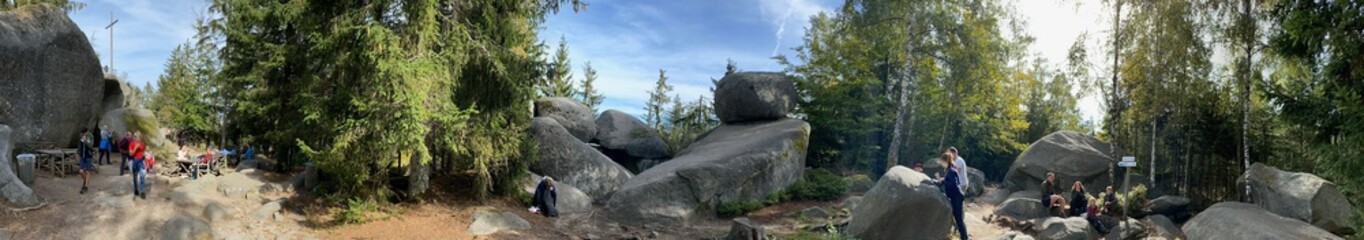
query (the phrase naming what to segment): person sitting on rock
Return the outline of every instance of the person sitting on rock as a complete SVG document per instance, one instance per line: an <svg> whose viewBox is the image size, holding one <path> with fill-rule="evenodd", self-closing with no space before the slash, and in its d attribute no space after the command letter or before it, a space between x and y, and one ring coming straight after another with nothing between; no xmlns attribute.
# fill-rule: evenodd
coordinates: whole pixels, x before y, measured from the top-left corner
<svg viewBox="0 0 1364 240"><path fill-rule="evenodd" d="M1114 191L1112 185L1106 187L1105 194L1103 198L1103 203L1102 207L1105 214L1112 215L1117 215L1118 209L1116 194Z"/></svg>
<svg viewBox="0 0 1364 240"><path fill-rule="evenodd" d="M548 176L544 176L536 188L533 197L533 204L535 208L539 209L539 213L549 217L557 217L558 213L556 208L557 204L557 192L554 186L554 179Z"/></svg>
<svg viewBox="0 0 1364 240"><path fill-rule="evenodd" d="M1109 229L1104 225L1100 218L1102 216L1099 205L1097 199L1086 201L1088 203L1085 213L1085 218L1095 230L1102 234L1107 234Z"/></svg>
<svg viewBox="0 0 1364 240"><path fill-rule="evenodd" d="M1063 217L1065 213L1064 211L1065 203L1064 197L1061 196L1061 190L1056 186L1055 179L1055 173L1051 171L1047 171L1046 178L1041 185L1043 195L1041 199L1044 205L1043 207L1048 210L1048 214L1052 216Z"/></svg>
<svg viewBox="0 0 1364 240"><path fill-rule="evenodd" d="M945 152L942 156L939 161L945 169L945 175L937 181L939 188L943 190L949 201L952 211L960 239L968 239L968 236L964 220L963 207L964 195L960 187L961 176L957 171L953 171L953 166L956 156L950 152Z"/></svg>
<svg viewBox="0 0 1364 240"><path fill-rule="evenodd" d="M1084 214L1089 201L1088 200L1084 189L1081 181L1075 181L1072 186L1071 193L1070 207L1069 216L1080 216Z"/></svg>

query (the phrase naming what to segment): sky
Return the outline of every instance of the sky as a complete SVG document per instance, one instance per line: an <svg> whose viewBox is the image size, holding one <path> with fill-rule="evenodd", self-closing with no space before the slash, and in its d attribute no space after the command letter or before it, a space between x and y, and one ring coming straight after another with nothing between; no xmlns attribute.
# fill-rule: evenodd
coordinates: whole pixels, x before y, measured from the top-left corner
<svg viewBox="0 0 1364 240"><path fill-rule="evenodd" d="M779 54L795 58L792 48L800 45L810 16L838 8L843 0L714 0L679 1L590 0L587 9L576 13L567 8L547 18L538 35L549 47L556 47L561 38L567 42L574 80L582 80L583 65L590 62L598 73L597 84L606 97L601 109L616 109L642 116L643 106L661 70L666 71L675 93L685 101L693 101L701 96L709 97L710 79L722 77L727 58L736 61L739 69L746 71L779 71L783 69L770 57ZM129 0L86 0L87 7L69 14L85 33L100 56L102 65L109 65L109 31L104 28L110 21L110 13L118 21L113 30L114 69L127 74L127 80L134 85L154 84L173 48L193 37L193 21L204 13L208 3L203 1ZM1108 34L1107 19L1101 16L1105 9L1097 3L1075 4L1090 1L1010 0L1022 19L1029 22L1027 32L1037 39L1030 49L1057 69L1065 63L1065 55L1077 36L1087 32L1090 36L1088 45L1092 56L1101 53L1099 42ZM1101 119L1102 111L1096 94L1090 94L1078 103L1084 119ZM1090 62L1103 62L1099 55Z"/></svg>

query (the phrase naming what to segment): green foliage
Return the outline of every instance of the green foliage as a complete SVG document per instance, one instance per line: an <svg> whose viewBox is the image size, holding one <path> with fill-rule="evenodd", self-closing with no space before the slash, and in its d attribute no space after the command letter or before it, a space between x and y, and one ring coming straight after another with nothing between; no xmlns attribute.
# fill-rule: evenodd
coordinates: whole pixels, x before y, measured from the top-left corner
<svg viewBox="0 0 1364 240"><path fill-rule="evenodd" d="M1147 201L1147 188L1144 184L1139 184L1132 187L1125 193L1115 192L1120 210L1125 216L1137 216L1144 215L1144 213ZM1099 197L1101 199L1108 193L1101 193Z"/></svg>
<svg viewBox="0 0 1364 240"><path fill-rule="evenodd" d="M897 162L907 162L940 153L949 146L956 146L979 166L989 175L1001 177L1008 164L1025 145L1020 137L1030 124L1024 118L1023 98L1012 90L1023 86L1011 73L1021 71L1009 62L1024 62L1022 51L1027 41L1005 38L1000 24L1013 18L998 2L920 1L846 1L845 6L833 14L819 14L813 17L803 45L797 48L799 64L792 64L783 57L777 57L792 74L800 95L797 115L817 127L812 130L807 161L810 166L865 170L875 173L887 170L881 162L893 148L899 150ZM896 112L904 111L902 132L895 132ZM903 138L896 146L890 146L894 135ZM902 92L905 102L898 101Z"/></svg>
<svg viewBox="0 0 1364 240"><path fill-rule="evenodd" d="M195 37L196 41L188 41L176 47L165 64L164 72L158 78L157 83L159 87L155 93L147 92L151 100L148 106L168 127L175 128L187 137L198 140L217 140L221 129L218 117L226 112L226 106L219 91L217 77L221 67L216 54L218 48L211 40L212 36L207 31L207 19L198 19L195 27L200 30Z"/></svg>
<svg viewBox="0 0 1364 240"><path fill-rule="evenodd" d="M375 219L370 217L371 214L377 212L380 208L379 204L373 200L366 200L358 198L353 198L346 201L346 206L339 211L336 212L334 216L335 221L345 224L350 224L368 222Z"/></svg>
<svg viewBox="0 0 1364 240"><path fill-rule="evenodd" d="M508 189L508 179L517 177L525 170L525 130L530 118L527 110L545 66L540 48L535 45L535 30L545 14L555 12L562 3L572 3L576 11L582 2L574 0L531 0L512 2L413 0L323 1L213 0L210 8L216 18L208 20L211 39L223 43L218 59L222 59L222 70L214 79L227 107L229 137L257 139L281 161L280 170L311 159L335 186L329 199L353 199L384 201L404 189L389 189L390 174L402 174L407 165L430 164L434 172L473 177L479 196Z"/></svg>
<svg viewBox="0 0 1364 240"><path fill-rule="evenodd" d="M716 210L716 214L721 218L729 218L743 215L747 213L761 208L764 206L763 202L755 200L740 200L736 201L726 202L719 205Z"/></svg>
<svg viewBox="0 0 1364 240"><path fill-rule="evenodd" d="M847 191L850 184L841 177L826 169L809 169L803 178L788 186L784 191L791 200L804 200L827 201L838 199L842 197Z"/></svg>
<svg viewBox="0 0 1364 240"><path fill-rule="evenodd" d="M542 85L538 86L540 96L545 97L575 97L580 94L579 90L574 87L572 77L570 60L568 58L568 47L566 44L566 39L561 36L559 44L552 61L545 67L546 71ZM595 78L595 72L592 72L593 77Z"/></svg>

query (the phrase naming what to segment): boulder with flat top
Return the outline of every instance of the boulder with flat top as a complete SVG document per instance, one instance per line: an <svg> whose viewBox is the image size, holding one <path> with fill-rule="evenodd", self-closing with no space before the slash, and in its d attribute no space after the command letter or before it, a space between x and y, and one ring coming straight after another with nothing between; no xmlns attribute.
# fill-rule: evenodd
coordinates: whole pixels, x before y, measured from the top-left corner
<svg viewBox="0 0 1364 240"><path fill-rule="evenodd" d="M705 134L672 159L644 171L624 184L607 203L605 214L610 219L627 224L672 226L686 225L696 220L715 217L714 211L720 204L737 201L763 200L767 195L781 190L800 178L805 165L804 159L810 131L810 124L798 119L784 119L773 121L724 124Z"/></svg>

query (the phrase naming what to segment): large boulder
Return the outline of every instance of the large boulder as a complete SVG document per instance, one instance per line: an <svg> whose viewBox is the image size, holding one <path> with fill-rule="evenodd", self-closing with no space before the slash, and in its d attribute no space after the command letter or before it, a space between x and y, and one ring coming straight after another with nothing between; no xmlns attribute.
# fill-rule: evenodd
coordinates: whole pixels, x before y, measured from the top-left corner
<svg viewBox="0 0 1364 240"><path fill-rule="evenodd" d="M121 135L122 133L131 132L137 132L141 133L151 151L158 154L169 154L175 152L176 146L161 133L158 119L151 110L136 108L119 108L107 112L102 115L99 122L100 126L107 126L109 130Z"/></svg>
<svg viewBox="0 0 1364 240"><path fill-rule="evenodd" d="M1356 231L1352 219L1357 212L1354 207L1333 183L1312 174L1304 173L1283 171L1260 163L1255 163L1237 180L1238 190L1244 190L1249 183L1252 201L1269 211L1282 216L1304 221L1333 233L1342 234L1351 234Z"/></svg>
<svg viewBox="0 0 1364 240"><path fill-rule="evenodd" d="M1156 214L1163 215L1171 219L1180 221L1185 220L1190 216L1190 207L1192 203L1191 199L1185 197L1168 195L1153 199L1148 203L1147 208L1150 209L1152 214Z"/></svg>
<svg viewBox="0 0 1364 240"><path fill-rule="evenodd" d="M848 226L848 233L862 239L945 239L952 230L954 225L951 208L945 195L931 180L928 176L901 166L897 166L890 169L864 196L863 200L852 212L854 217Z"/></svg>
<svg viewBox="0 0 1364 240"><path fill-rule="evenodd" d="M213 239L211 227L205 220L188 215L181 214L165 222L161 227L159 234L159 239L175 240L206 239Z"/></svg>
<svg viewBox="0 0 1364 240"><path fill-rule="evenodd" d="M103 92L103 98L101 102L101 108L100 112L108 112L117 109L131 106L130 98L124 93L132 93L131 88L122 78L106 73L104 77Z"/></svg>
<svg viewBox="0 0 1364 240"><path fill-rule="evenodd" d="M1148 237L1163 239L1187 239L1183 231L1169 219L1161 215L1153 215L1146 217L1142 222L1149 228Z"/></svg>
<svg viewBox="0 0 1364 240"><path fill-rule="evenodd" d="M593 210L592 205L593 199L582 191L571 185L565 184L555 184L557 198L556 203L557 211L561 213L572 213L589 212ZM540 175L530 174L521 183L522 190L530 196L533 196L536 189L542 178Z"/></svg>
<svg viewBox="0 0 1364 240"><path fill-rule="evenodd" d="M1048 215L1047 210L1042 206L1041 195L1041 191L1031 190L1026 190L1012 193L1000 204L997 207L994 212L995 216L1007 217L1016 220L1027 220L1045 217Z"/></svg>
<svg viewBox="0 0 1364 240"><path fill-rule="evenodd" d="M717 82L714 91L714 109L717 116L723 123L732 123L750 121L773 120L783 118L796 106L798 96L793 83L787 79L784 74L775 72L741 72L727 75Z"/></svg>
<svg viewBox="0 0 1364 240"><path fill-rule="evenodd" d="M784 119L777 121L722 125L708 132L671 160L644 171L621 187L607 203L606 216L618 222L651 225L685 225L694 220L713 216L711 209L716 209L719 204L736 201L759 200L790 185L802 176L810 129L809 123L796 119Z"/></svg>
<svg viewBox="0 0 1364 240"><path fill-rule="evenodd" d="M747 218L742 217L733 219L729 233L724 239L727 240L764 240L768 239L765 233L765 229L760 225L754 224Z"/></svg>
<svg viewBox="0 0 1364 240"><path fill-rule="evenodd" d="M472 223L468 226L467 231L474 235L486 235L495 233L504 230L516 230L531 229L530 223L512 212L501 212L480 210L475 213Z"/></svg>
<svg viewBox="0 0 1364 240"><path fill-rule="evenodd" d="M560 97L538 98L534 103L534 117L547 117L555 120L573 136L582 142L587 142L597 135L597 126L594 120L594 113L589 107L578 102L570 98Z"/></svg>
<svg viewBox="0 0 1364 240"><path fill-rule="evenodd" d="M629 168L633 165L637 165L639 161L646 159L661 159L669 157L669 147L656 131L637 118L624 112L615 109L603 111L595 121L597 132L594 142L598 143L605 154L613 160Z"/></svg>
<svg viewBox="0 0 1364 240"><path fill-rule="evenodd" d="M7 125L0 125L0 196L4 197L9 203L18 207L25 208L36 206L41 203L31 189L20 180L15 174L14 168L18 166L12 166L14 153L13 152L13 142L11 136L12 130Z"/></svg>
<svg viewBox="0 0 1364 240"><path fill-rule="evenodd" d="M1048 135L1033 143L1014 161L1005 177L1005 185L1013 191L1028 190L1041 190L1040 184L1045 178L1047 171L1054 171L1058 185L1063 189L1068 189L1069 184L1075 181L1083 181L1089 192L1100 192L1110 182L1107 176L1108 170L1118 162L1108 155L1112 152L1110 144L1077 132L1065 131L1060 131Z"/></svg>
<svg viewBox="0 0 1364 240"><path fill-rule="evenodd" d="M84 32L73 22L63 10L46 6L31 6L9 11L0 11L0 123L13 127L15 132L12 140L16 143L29 143L66 147L75 143L81 129L92 127L99 111L103 92L103 76L98 59Z"/></svg>
<svg viewBox="0 0 1364 240"><path fill-rule="evenodd" d="M1077 240L1085 240L1097 238L1099 235L1084 218L1078 217L1065 218L1049 217L1033 226L1033 230L1037 232L1037 237L1041 239L1066 240L1072 239Z"/></svg>
<svg viewBox="0 0 1364 240"><path fill-rule="evenodd" d="M1344 239L1327 231L1299 220L1277 215L1256 205L1238 202L1223 202L1215 204L1197 215L1183 225L1182 230L1189 239L1221 240L1246 239Z"/></svg>
<svg viewBox="0 0 1364 240"><path fill-rule="evenodd" d="M529 130L537 145L537 158L530 164L529 168L532 172L553 177L559 182L565 183L576 187L591 196L595 201L604 202L609 195L632 177L631 173L627 170L584 142L580 141L571 134L554 119L547 117L537 117L532 120Z"/></svg>
<svg viewBox="0 0 1364 240"><path fill-rule="evenodd" d="M1131 240L1142 239L1148 236L1148 228L1146 223L1142 221L1130 218L1123 221L1119 221L1115 218L1107 216L1100 217L1101 221L1107 226L1109 226L1109 233L1103 237L1107 240Z"/></svg>

